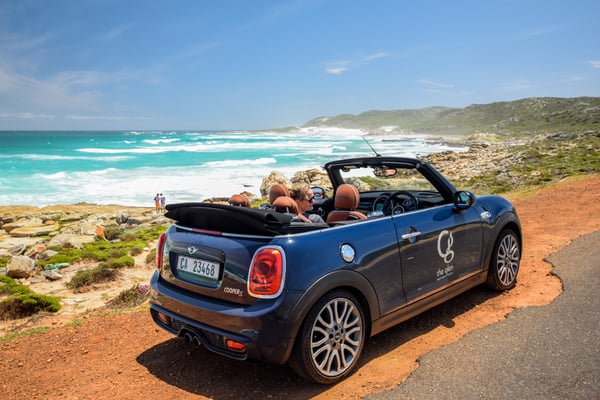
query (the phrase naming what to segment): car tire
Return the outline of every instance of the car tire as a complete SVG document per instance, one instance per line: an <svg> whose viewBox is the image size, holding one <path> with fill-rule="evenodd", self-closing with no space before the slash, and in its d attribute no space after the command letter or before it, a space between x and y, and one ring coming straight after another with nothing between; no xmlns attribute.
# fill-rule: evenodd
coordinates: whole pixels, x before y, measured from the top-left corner
<svg viewBox="0 0 600 400"><path fill-rule="evenodd" d="M303 323L296 341L290 360L290 365L299 375L308 380L323 384L334 384L347 376L355 369L363 349L366 335L366 326L363 308L355 296L345 291L333 291L321 298L311 309Z"/></svg>
<svg viewBox="0 0 600 400"><path fill-rule="evenodd" d="M507 228L502 231L498 237L495 244L489 266L487 280L487 286L495 290L502 291L511 289L515 286L520 265L521 249L520 240L513 230Z"/></svg>

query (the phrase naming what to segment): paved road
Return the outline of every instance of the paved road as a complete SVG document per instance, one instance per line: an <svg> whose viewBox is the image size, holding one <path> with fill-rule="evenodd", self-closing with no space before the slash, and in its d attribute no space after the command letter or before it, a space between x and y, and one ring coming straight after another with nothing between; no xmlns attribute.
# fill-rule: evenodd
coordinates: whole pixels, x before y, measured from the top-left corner
<svg viewBox="0 0 600 400"><path fill-rule="evenodd" d="M548 306L523 308L511 313L506 320L471 333L453 344L425 355L420 361L420 366L400 385L391 391L367 396L367 400L410 399L545 399L600 399L600 231L576 239L569 247L551 256L548 260L555 267L554 271L563 281L564 292Z"/></svg>

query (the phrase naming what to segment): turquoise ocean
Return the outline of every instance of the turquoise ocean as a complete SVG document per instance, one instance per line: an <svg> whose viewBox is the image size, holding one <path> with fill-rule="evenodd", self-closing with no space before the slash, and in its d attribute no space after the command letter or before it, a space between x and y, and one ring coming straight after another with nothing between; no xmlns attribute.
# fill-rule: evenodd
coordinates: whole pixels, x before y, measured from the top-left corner
<svg viewBox="0 0 600 400"><path fill-rule="evenodd" d="M212 197L224 197L244 190L259 195L262 179L275 170L290 178L299 170L319 168L326 162L340 158L366 156L374 154L363 138L381 155L413 156L448 150L460 151L464 149L433 142L420 135L384 136L367 135L359 130L303 128L295 132L194 131L0 131L0 205L43 205L84 203L152 206L155 193L164 193L168 202L200 201Z"/></svg>

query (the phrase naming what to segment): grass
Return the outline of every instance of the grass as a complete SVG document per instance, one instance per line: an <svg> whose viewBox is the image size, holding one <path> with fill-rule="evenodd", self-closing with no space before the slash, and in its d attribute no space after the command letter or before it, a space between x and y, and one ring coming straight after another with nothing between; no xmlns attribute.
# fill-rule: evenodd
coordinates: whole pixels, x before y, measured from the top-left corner
<svg viewBox="0 0 600 400"><path fill-rule="evenodd" d="M46 332L51 328L48 327L37 327L21 332L10 333L6 335L0 337L0 343L13 341L19 338L26 337L32 335L38 334L42 334Z"/></svg>

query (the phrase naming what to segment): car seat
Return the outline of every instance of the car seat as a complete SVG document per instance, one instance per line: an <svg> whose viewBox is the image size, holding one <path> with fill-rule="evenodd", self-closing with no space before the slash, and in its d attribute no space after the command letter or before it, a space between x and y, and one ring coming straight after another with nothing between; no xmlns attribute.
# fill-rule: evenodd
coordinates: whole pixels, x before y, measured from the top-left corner
<svg viewBox="0 0 600 400"><path fill-rule="evenodd" d="M336 190L334 198L334 210L329 213L327 217L327 223L332 222L352 220L363 220L367 219L367 216L359 211L356 211L360 201L360 194L358 190L354 185L348 184L342 184Z"/></svg>
<svg viewBox="0 0 600 400"><path fill-rule="evenodd" d="M279 196L273 201L272 205L276 212L287 213L292 214L302 221L305 222L311 222L310 220L299 212L298 206L295 200L288 196Z"/></svg>
<svg viewBox="0 0 600 400"><path fill-rule="evenodd" d="M242 193L240 194L235 194L233 195L229 198L228 203L233 206L246 207L251 207L251 202L250 198L246 195Z"/></svg>

